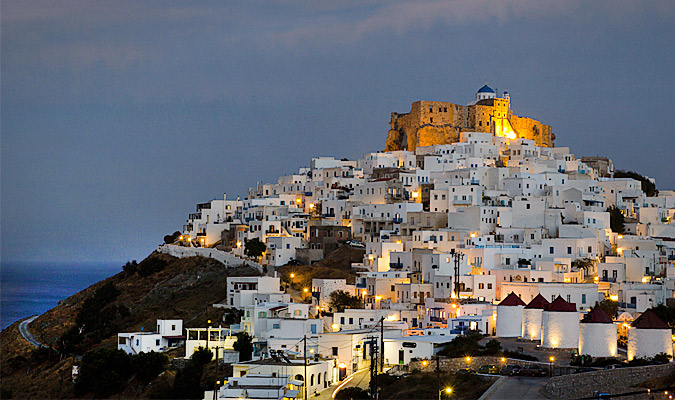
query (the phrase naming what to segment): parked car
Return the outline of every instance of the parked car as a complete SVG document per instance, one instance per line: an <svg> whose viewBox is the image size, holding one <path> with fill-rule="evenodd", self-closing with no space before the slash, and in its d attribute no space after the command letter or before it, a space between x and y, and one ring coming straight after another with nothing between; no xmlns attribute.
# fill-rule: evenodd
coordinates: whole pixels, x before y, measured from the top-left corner
<svg viewBox="0 0 675 400"><path fill-rule="evenodd" d="M524 367L520 370L520 375L527 376L548 376L549 374L549 370L545 369L538 365L532 364L531 364Z"/></svg>
<svg viewBox="0 0 675 400"><path fill-rule="evenodd" d="M365 248L365 245L358 240L349 240L344 243L352 247L359 248Z"/></svg>
<svg viewBox="0 0 675 400"><path fill-rule="evenodd" d="M485 365L481 365L478 370L477 372L479 373L486 374L499 374L499 370L496 365L492 364L487 364Z"/></svg>
<svg viewBox="0 0 675 400"><path fill-rule="evenodd" d="M456 374L470 374L474 372L474 371L469 368L464 368L457 370Z"/></svg>
<svg viewBox="0 0 675 400"><path fill-rule="evenodd" d="M519 375L520 373L521 367L517 365L507 365L500 370L500 374L503 375L510 376Z"/></svg>
<svg viewBox="0 0 675 400"><path fill-rule="evenodd" d="M592 372L596 370L595 369L590 367L578 367L574 372L575 374L578 373Z"/></svg>

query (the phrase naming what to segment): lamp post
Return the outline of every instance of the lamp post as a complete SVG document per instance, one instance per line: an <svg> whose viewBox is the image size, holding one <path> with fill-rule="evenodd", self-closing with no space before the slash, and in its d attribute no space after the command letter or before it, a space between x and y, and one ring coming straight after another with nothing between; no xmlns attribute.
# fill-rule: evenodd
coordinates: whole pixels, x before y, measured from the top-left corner
<svg viewBox="0 0 675 400"><path fill-rule="evenodd" d="M217 398L217 391L219 384L220 386L220 380L216 381L214 385L213 400L216 400Z"/></svg>
<svg viewBox="0 0 675 400"><path fill-rule="evenodd" d="M206 330L206 335L207 347L206 345L207 350L211 350L209 348L209 340L211 324L211 319L207 320L207 326L208 326Z"/></svg>
<svg viewBox="0 0 675 400"><path fill-rule="evenodd" d="M555 358L554 356L550 356L549 359L549 376L552 377L553 375L553 364L555 360Z"/></svg>
<svg viewBox="0 0 675 400"><path fill-rule="evenodd" d="M438 399L441 400L442 394L445 393L449 396L452 392L452 388L450 387L448 387L444 389L438 391Z"/></svg>

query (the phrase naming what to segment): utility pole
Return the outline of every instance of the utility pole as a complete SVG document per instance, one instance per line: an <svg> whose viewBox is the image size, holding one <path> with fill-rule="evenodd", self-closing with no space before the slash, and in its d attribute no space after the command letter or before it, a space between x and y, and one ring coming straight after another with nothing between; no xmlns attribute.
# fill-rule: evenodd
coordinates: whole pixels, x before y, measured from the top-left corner
<svg viewBox="0 0 675 400"><path fill-rule="evenodd" d="M371 336L369 337L370 349L370 396L371 400L377 400L377 384L376 380L377 368L377 363L375 359L376 347L377 342L375 337Z"/></svg>
<svg viewBox="0 0 675 400"><path fill-rule="evenodd" d="M307 398L307 339L305 334L303 338L304 344L304 348L303 352L304 358L304 386L303 384L304 390L304 397L302 397L306 400Z"/></svg>
<svg viewBox="0 0 675 400"><path fill-rule="evenodd" d="M450 253L453 258L454 264L454 288L455 298L459 301L460 285L459 279L460 269L460 263L464 256L464 254L460 252L455 251L453 248Z"/></svg>
<svg viewBox="0 0 675 400"><path fill-rule="evenodd" d="M380 349L380 372L384 374L384 324L383 326L384 321L384 317L381 317L380 324L380 346L379 351Z"/></svg>

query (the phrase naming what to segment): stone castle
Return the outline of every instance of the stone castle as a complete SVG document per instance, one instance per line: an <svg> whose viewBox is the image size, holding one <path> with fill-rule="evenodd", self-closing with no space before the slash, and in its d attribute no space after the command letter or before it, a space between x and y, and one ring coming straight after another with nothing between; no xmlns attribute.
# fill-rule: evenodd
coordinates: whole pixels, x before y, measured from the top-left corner
<svg viewBox="0 0 675 400"><path fill-rule="evenodd" d="M413 151L418 147L454 143L459 142L460 133L465 131L476 132L489 132L496 136L503 136L511 139L522 138L534 140L537 146L553 147L555 136L552 132L551 127L531 118L516 116L510 109L510 97L506 91L500 99L493 89L486 85L476 92L476 100L465 106L447 102L427 101L419 101L412 103L411 112L403 114L392 112L389 132L386 143L386 151L407 150Z"/></svg>

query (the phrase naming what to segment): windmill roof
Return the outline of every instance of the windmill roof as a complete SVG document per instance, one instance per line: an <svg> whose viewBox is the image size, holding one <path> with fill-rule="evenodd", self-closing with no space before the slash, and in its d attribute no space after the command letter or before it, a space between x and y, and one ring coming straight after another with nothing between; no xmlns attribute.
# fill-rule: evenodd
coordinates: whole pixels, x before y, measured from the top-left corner
<svg viewBox="0 0 675 400"><path fill-rule="evenodd" d="M650 308L637 318L632 324L633 327L640 329L671 329L665 322L663 322Z"/></svg>
<svg viewBox="0 0 675 400"><path fill-rule="evenodd" d="M525 303L513 292L512 292L497 305L501 306L525 306Z"/></svg>
<svg viewBox="0 0 675 400"><path fill-rule="evenodd" d="M530 309L545 309L550 303L540 294L536 295L532 300L525 308Z"/></svg>
<svg viewBox="0 0 675 400"><path fill-rule="evenodd" d="M561 296L559 296L546 307L545 311L564 312L576 312L576 304L565 301Z"/></svg>
<svg viewBox="0 0 675 400"><path fill-rule="evenodd" d="M597 305L587 314L591 317L587 320L583 322L587 323L613 323L611 317L606 313Z"/></svg>

